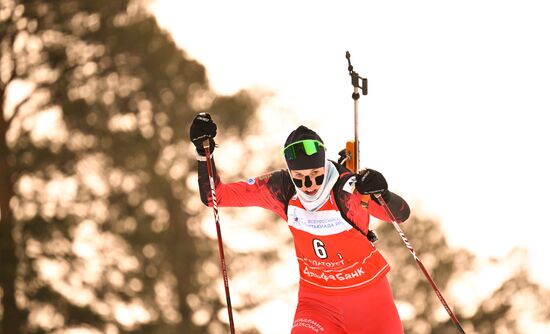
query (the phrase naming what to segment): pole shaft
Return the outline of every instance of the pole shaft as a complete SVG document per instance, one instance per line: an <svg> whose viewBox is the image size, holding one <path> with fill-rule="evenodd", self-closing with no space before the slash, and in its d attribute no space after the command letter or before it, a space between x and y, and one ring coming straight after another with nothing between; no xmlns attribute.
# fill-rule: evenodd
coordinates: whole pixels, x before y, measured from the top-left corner
<svg viewBox="0 0 550 334"><path fill-rule="evenodd" d="M444 298L441 292L416 253L408 239L399 225L395 217L391 211L389 207L380 194L376 194L376 197L381 204L392 223L392 224L399 234L402 240L414 258L418 266L422 272L450 317L453 323L461 334L466 334L460 324L458 319Z"/></svg>
<svg viewBox="0 0 550 334"><path fill-rule="evenodd" d="M219 222L219 215L216 196L215 189L215 183L213 174L213 170L210 158L211 157L210 150L209 140L207 139L203 144L205 151L208 174L211 191L212 201L215 220L217 236L218 247L224 285L229 321L230 329L230 334L235 334L235 330L233 318L229 287L227 270L226 265L224 252L223 247L223 241L221 232L221 228Z"/></svg>

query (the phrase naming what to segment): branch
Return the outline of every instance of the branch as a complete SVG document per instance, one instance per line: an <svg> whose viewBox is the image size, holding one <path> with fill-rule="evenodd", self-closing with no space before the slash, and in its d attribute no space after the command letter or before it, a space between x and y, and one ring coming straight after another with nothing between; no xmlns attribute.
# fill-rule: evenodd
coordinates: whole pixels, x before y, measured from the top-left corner
<svg viewBox="0 0 550 334"><path fill-rule="evenodd" d="M31 93L24 99L19 103L16 106L12 115L7 121L7 124L9 128L9 126L15 118L20 111L21 107L30 100L33 94Z"/></svg>
<svg viewBox="0 0 550 334"><path fill-rule="evenodd" d="M20 112L20 110L24 104L26 104L38 90L45 88L47 89L49 85L43 84L39 84L29 93L27 97L26 97L21 101L14 107L14 111L12 115L7 121L8 127L11 123L17 116ZM43 107L43 104L42 106L39 107ZM46 103L47 104L50 102Z"/></svg>

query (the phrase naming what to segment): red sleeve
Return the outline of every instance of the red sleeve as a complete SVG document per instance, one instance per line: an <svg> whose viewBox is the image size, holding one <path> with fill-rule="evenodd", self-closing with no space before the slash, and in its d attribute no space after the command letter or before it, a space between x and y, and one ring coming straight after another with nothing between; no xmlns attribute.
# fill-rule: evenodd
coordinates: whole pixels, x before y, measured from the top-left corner
<svg viewBox="0 0 550 334"><path fill-rule="evenodd" d="M275 212L284 219L286 219L285 205L275 198L269 190L266 182L261 181L259 177L244 182L237 182L225 184L220 181L216 186L216 199L217 197L219 207L248 207L252 206L265 208ZM211 199L209 204L211 206Z"/></svg>
<svg viewBox="0 0 550 334"><path fill-rule="evenodd" d="M288 174L283 171L278 171L258 177L249 179L245 182L223 183L220 178L215 169L215 165L212 160L214 171L214 179L217 203L221 207L261 207L270 210L274 212L286 220L286 209L291 190L286 179ZM205 162L199 162L199 186L202 202L212 207L212 201L211 190Z"/></svg>
<svg viewBox="0 0 550 334"><path fill-rule="evenodd" d="M365 233L367 233L369 227L371 215L376 218L386 222L391 222L391 220L382 206L376 203L375 201L365 197L370 195L363 195L356 192L352 194L341 192L345 194L345 203L346 203L344 211L346 217ZM392 193L392 198L388 204L392 212L400 224L408 218L410 212L407 203L400 197ZM367 204L366 208L364 205L365 201Z"/></svg>
<svg viewBox="0 0 550 334"><path fill-rule="evenodd" d="M399 224L407 220L410 214L410 209L406 201L398 195L390 192L391 196L389 201L386 203ZM368 201L368 206L370 214L375 217L383 221L387 222L391 222L391 220L383 206L380 205L372 199Z"/></svg>
<svg viewBox="0 0 550 334"><path fill-rule="evenodd" d="M387 222L391 222L391 220L387 214L385 210L381 205L377 204L374 200L370 199L368 202L368 206L369 212L372 216L383 221Z"/></svg>

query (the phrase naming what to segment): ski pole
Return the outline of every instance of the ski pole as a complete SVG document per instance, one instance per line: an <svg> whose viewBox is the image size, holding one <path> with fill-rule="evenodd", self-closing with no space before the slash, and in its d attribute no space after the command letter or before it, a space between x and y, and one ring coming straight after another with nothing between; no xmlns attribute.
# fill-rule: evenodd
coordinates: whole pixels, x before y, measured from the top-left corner
<svg viewBox="0 0 550 334"><path fill-rule="evenodd" d="M402 240L414 258L418 266L431 286L440 301L449 315L453 323L461 334L465 334L465 332L460 324L458 319L453 312L440 291L435 282L431 276L428 272L413 248L403 231L400 227L395 217L391 211L389 207L380 194L376 194L375 196L382 206L390 219L392 224L399 234Z"/></svg>
<svg viewBox="0 0 550 334"><path fill-rule="evenodd" d="M356 173L360 170L359 161L359 149L358 126L358 101L360 96L358 91L361 87L363 95L367 95L368 91L367 87L368 83L367 79L361 77L353 69L350 58L350 53L346 50L346 56L348 63L348 70L352 80L352 84L354 88L354 93L351 95L354 100L354 128L355 132L354 145L347 145L346 150L346 154L348 161L351 170ZM440 301L443 305L450 317L453 323L461 334L465 334L465 333L458 320L441 293L434 281L417 255L398 223L395 217L389 207L380 194L375 194L375 196L381 204L392 223L392 224L413 256L418 266L428 281ZM363 80L360 86L359 84L359 79Z"/></svg>
<svg viewBox="0 0 550 334"><path fill-rule="evenodd" d="M219 215L216 196L215 189L215 185L214 180L213 171L210 158L210 143L208 138L203 142L203 146L205 150L207 168L209 180L211 191L214 215L216 227L217 235L217 239L220 259L224 284L227 307L229 319L230 329L230 334L235 334L235 329L233 319L229 288L228 278L223 247L223 243L219 221Z"/></svg>

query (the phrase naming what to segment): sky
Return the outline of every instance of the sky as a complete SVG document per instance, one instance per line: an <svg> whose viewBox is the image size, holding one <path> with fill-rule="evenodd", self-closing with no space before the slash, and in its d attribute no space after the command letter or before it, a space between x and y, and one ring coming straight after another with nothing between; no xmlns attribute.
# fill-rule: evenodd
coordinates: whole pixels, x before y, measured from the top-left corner
<svg viewBox="0 0 550 334"><path fill-rule="evenodd" d="M315 129L327 144L329 156L335 158L347 140L353 139L353 99L345 52L349 50L354 70L369 80L369 94L358 99L361 151L361 166L380 170L386 177L391 189L407 199L414 213L440 220L451 246L467 248L482 260L494 257L504 259L515 247L525 247L529 253L527 264L534 279L550 287L550 267L544 259L550 248L545 238L550 232L546 191L550 186L549 132L550 93L550 2L533 0L517 1L342 1L334 2L281 0L274 2L244 1L184 1L156 0L151 7L161 26L170 31L176 42L189 56L205 65L211 85L218 94L232 94L242 89L254 89L273 93L260 110L265 123L259 124L274 147L283 143L288 133L301 124Z"/></svg>

